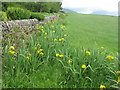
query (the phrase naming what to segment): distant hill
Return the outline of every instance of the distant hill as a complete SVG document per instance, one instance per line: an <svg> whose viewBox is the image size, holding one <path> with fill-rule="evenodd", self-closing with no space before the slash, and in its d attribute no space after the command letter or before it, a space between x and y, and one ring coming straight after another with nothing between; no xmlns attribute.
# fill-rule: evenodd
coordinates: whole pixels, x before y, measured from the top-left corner
<svg viewBox="0 0 120 90"><path fill-rule="evenodd" d="M89 8L91 9L85 8L66 8L72 11L77 13L88 14L94 14L101 15L105 15L118 16L118 12L113 11L109 11L97 9L95 9ZM120 16L120 13L119 14Z"/></svg>
<svg viewBox="0 0 120 90"><path fill-rule="evenodd" d="M66 8L61 9L65 12L76 13L78 13L74 11Z"/></svg>

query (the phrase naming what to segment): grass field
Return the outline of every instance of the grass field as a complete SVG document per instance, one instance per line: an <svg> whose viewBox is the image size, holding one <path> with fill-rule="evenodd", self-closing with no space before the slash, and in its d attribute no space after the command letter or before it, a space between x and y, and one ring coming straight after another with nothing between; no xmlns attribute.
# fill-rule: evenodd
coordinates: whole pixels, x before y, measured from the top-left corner
<svg viewBox="0 0 120 90"><path fill-rule="evenodd" d="M119 88L120 80L120 75L119 77L120 72L118 69L118 58L116 54L117 50L117 17L106 16L92 15L70 14L62 20L60 20L57 22L51 22L45 23L41 26L42 25L35 25L37 26L36 30L32 33L21 32L17 37L16 33L20 32L19 28L15 29L5 36L3 40L3 51L2 55L3 59L2 66L2 84L3 88Z"/></svg>
<svg viewBox="0 0 120 90"><path fill-rule="evenodd" d="M116 53L117 51L118 53L118 23L117 25L118 21L118 17L114 16L95 15L75 14L77 13L69 13L67 17L65 18L66 22L68 22L69 41L70 46L72 46L74 48L78 47L78 48L80 47L91 48L104 46L104 47L112 52Z"/></svg>

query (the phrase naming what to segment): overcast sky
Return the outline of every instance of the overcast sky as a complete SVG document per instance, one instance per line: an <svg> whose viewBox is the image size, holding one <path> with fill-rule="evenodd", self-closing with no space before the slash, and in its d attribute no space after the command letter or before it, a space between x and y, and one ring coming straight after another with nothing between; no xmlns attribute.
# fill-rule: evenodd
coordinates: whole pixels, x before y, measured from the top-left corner
<svg viewBox="0 0 120 90"><path fill-rule="evenodd" d="M113 11L117 12L118 10L118 3L120 0L62 0L62 7L65 8L88 8L89 12L91 10L97 10L95 9L101 10L105 10L111 12L115 12Z"/></svg>

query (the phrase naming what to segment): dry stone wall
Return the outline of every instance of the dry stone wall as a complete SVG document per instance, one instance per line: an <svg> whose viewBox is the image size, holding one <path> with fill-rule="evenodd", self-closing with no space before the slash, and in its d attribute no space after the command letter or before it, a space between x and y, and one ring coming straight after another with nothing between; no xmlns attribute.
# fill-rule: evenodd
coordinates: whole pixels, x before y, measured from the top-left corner
<svg viewBox="0 0 120 90"><path fill-rule="evenodd" d="M38 24L42 24L46 22L54 20L58 20L59 16L60 15L55 15L46 17L45 18L43 21L39 21L36 19L31 19L19 20L15 20L4 22L0 22L0 31L4 32L8 32L13 29L13 28L18 27L22 28L24 30L26 27L29 28L30 31L35 29L37 23Z"/></svg>

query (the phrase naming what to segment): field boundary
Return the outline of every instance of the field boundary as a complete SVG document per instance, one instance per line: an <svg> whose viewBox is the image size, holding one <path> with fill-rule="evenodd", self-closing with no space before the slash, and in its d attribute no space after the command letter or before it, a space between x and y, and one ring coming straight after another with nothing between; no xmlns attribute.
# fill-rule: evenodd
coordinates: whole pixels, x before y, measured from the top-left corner
<svg viewBox="0 0 120 90"><path fill-rule="evenodd" d="M43 21L39 21L36 19L31 19L17 20L13 20L5 22L3 21L0 22L0 31L4 32L8 32L16 27L19 27L23 29L24 30L27 28L29 28L30 31L35 29L36 28L36 24L40 24L41 25L45 23L46 22L58 20L59 16L60 15L53 15L51 16L46 16Z"/></svg>

